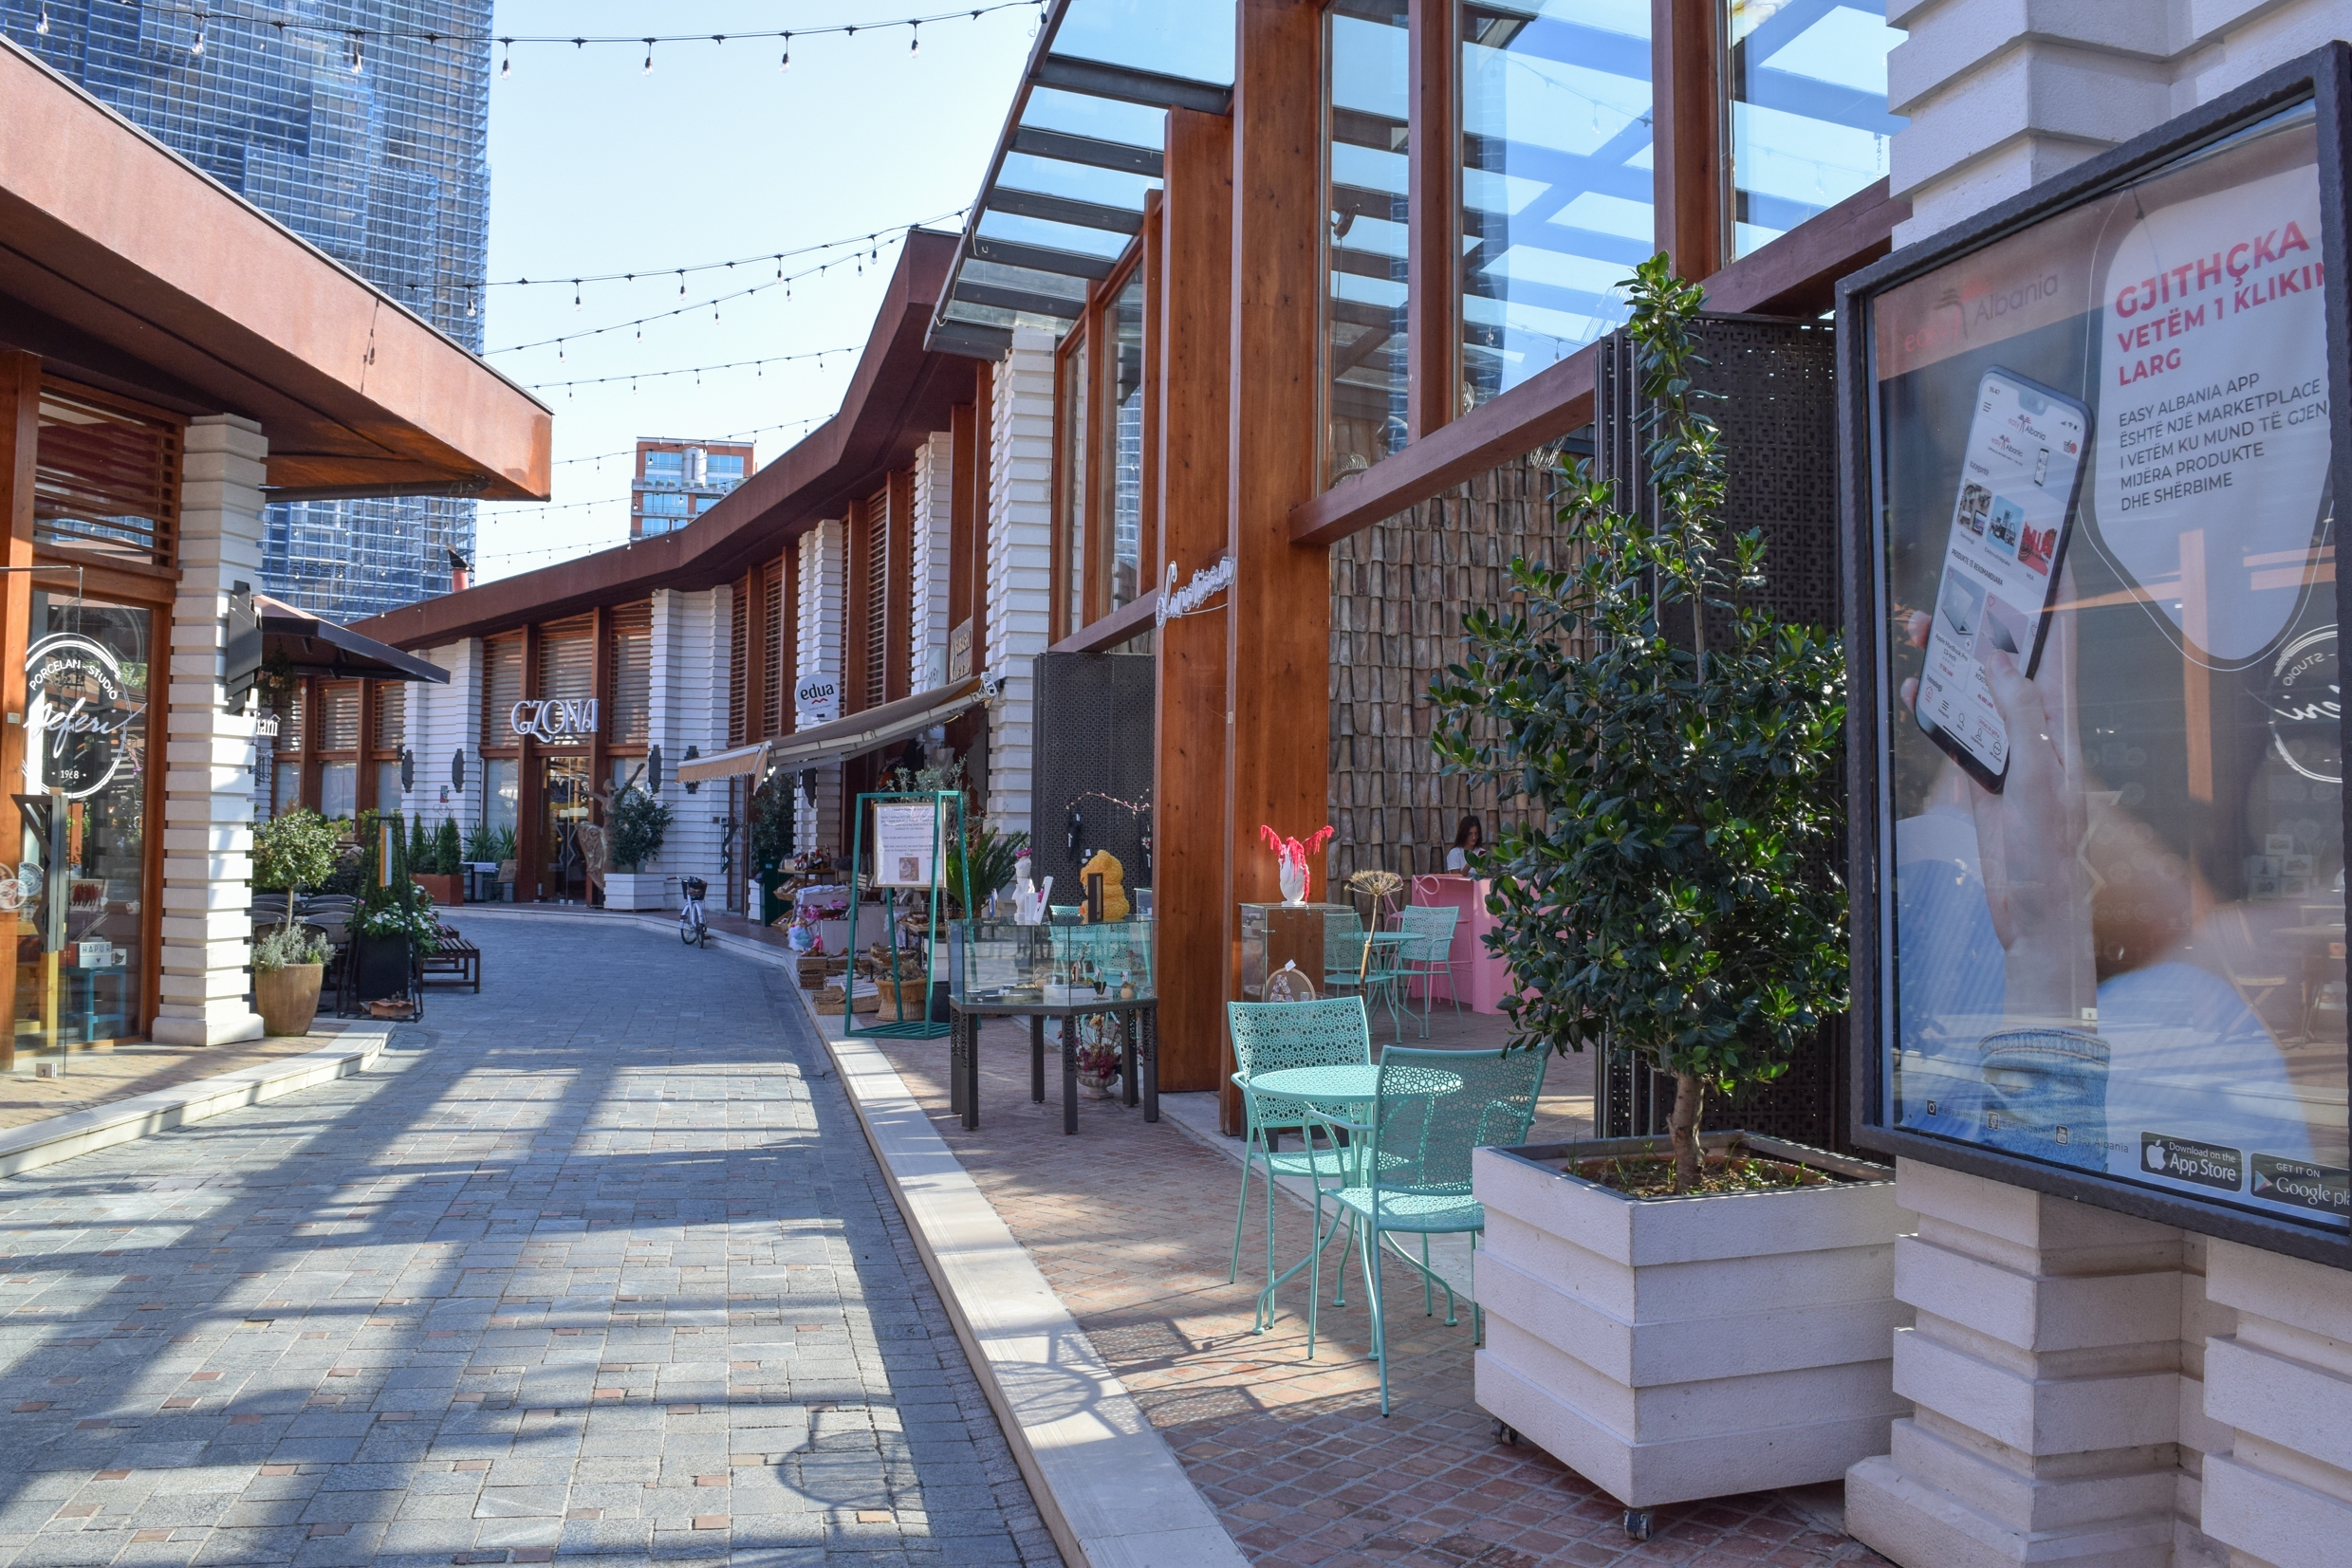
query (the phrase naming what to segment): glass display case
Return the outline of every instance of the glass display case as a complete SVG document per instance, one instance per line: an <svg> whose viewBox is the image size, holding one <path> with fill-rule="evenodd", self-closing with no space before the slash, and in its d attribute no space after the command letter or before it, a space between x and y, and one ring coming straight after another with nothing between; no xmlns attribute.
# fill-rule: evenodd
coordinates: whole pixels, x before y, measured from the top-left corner
<svg viewBox="0 0 2352 1568"><path fill-rule="evenodd" d="M1147 918L1092 924L1019 925L1008 919L975 918L960 922L953 975L953 998L958 1003L1059 1006L1099 999L1106 1004L1154 997L1153 921Z"/></svg>
<svg viewBox="0 0 2352 1568"><path fill-rule="evenodd" d="M1321 991L1328 986L1330 970L1360 971L1363 926L1353 905L1332 904L1242 903L1239 907L1243 1001L1263 1001L1267 977L1293 963Z"/></svg>

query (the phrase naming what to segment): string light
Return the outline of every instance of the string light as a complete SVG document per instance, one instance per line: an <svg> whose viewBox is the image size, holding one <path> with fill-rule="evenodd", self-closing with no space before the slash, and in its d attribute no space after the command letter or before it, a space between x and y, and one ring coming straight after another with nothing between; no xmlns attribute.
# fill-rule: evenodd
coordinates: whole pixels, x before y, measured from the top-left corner
<svg viewBox="0 0 2352 1568"><path fill-rule="evenodd" d="M195 17L194 33L190 52L193 58L201 58L205 51L206 40L205 27L206 23L206 12L198 11Z"/></svg>
<svg viewBox="0 0 2352 1568"><path fill-rule="evenodd" d="M646 49L641 74L650 75L653 68L653 50L656 39L649 37L643 40Z"/></svg>
<svg viewBox="0 0 2352 1568"><path fill-rule="evenodd" d="M360 74L363 68L363 32L354 29L350 35L350 59L349 69L352 74Z"/></svg>
<svg viewBox="0 0 2352 1568"><path fill-rule="evenodd" d="M911 36L909 53L911 58L919 55L919 22L910 22Z"/></svg>
<svg viewBox="0 0 2352 1568"><path fill-rule="evenodd" d="M502 57L500 75L502 79L511 77L511 51L512 38L501 39L505 51Z"/></svg>
<svg viewBox="0 0 2352 1568"><path fill-rule="evenodd" d="M838 240L809 244L779 252L769 251L720 261L657 267L639 267L632 271L582 275L576 278L546 277L535 280L524 277L509 280L488 280L483 286L495 287L550 286L564 284L632 282L667 271L676 275L729 269L757 262L773 262L779 267L786 260L830 250L851 248L868 249L883 238L895 238L907 230L964 217L970 210L966 208L934 214L914 222L868 231Z"/></svg>
<svg viewBox="0 0 2352 1568"><path fill-rule="evenodd" d="M856 353L856 347L839 347L768 358L649 372L641 371L604 377L559 382L531 384L527 389L534 392L614 383L691 375L698 378L703 373L760 366L769 363L814 360L822 371L826 357Z"/></svg>
<svg viewBox="0 0 2352 1568"><path fill-rule="evenodd" d="M791 35L788 31L783 35L783 47L779 68L780 72L787 72L790 67L790 45Z"/></svg>
<svg viewBox="0 0 2352 1568"><path fill-rule="evenodd" d="M41 6L36 29L37 35L47 36L51 30L51 22L45 0Z"/></svg>
<svg viewBox="0 0 2352 1568"><path fill-rule="evenodd" d="M711 439L722 441L734 441L781 430L797 430L831 418L831 414L806 417L799 420L732 432ZM634 456L635 449L631 448L554 460L553 466L566 466L583 463L602 463L607 460ZM550 507L534 506L534 515Z"/></svg>

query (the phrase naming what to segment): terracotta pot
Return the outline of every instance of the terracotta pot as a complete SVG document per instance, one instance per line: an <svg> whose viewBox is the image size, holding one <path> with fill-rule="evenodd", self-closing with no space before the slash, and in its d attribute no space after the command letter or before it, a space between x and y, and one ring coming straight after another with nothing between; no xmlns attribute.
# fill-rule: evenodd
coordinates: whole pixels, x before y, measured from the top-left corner
<svg viewBox="0 0 2352 1568"><path fill-rule="evenodd" d="M454 907L463 904L464 878L459 875L412 874L412 880L432 898L437 907Z"/></svg>
<svg viewBox="0 0 2352 1568"><path fill-rule="evenodd" d="M289 965L272 971L256 971L253 977L255 1000L268 1036L298 1036L309 1033L316 1015L324 968L323 964Z"/></svg>

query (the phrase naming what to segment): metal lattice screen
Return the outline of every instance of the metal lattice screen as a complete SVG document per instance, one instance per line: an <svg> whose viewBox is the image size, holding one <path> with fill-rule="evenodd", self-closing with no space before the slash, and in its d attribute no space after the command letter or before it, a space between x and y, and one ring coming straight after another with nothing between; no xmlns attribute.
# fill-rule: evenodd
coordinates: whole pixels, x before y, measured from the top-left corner
<svg viewBox="0 0 2352 1568"><path fill-rule="evenodd" d="M1121 862L1127 888L1150 887L1153 881L1141 839L1151 827L1149 819L1112 802L1147 803L1151 798L1155 746L1156 659L1148 655L1046 653L1038 655L1035 743L1032 747L1031 830L1033 876L1054 877L1051 902L1073 905L1083 897L1079 870L1095 850L1107 850ZM1074 808L1079 817L1078 844L1072 849L1070 820Z"/></svg>
<svg viewBox="0 0 2352 1568"><path fill-rule="evenodd" d="M1701 405L1722 429L1727 485L1724 521L1732 533L1760 528L1767 542L1767 600L1782 615L1836 630L1841 624L1833 335L1826 323L1745 316L1710 316L1698 333L1707 364L1697 375L1701 390L1718 395ZM1833 1020L1799 1053L1784 1078L1739 1101L1710 1105L1704 1122L1709 1129L1743 1129L1823 1147L1844 1148L1848 1119L1850 1042L1847 1019ZM1642 427L1633 343L1620 332L1603 342L1595 383L1594 467L1599 477L1614 479L1645 508L1654 507L1640 455L1649 434ZM1644 1069L1629 1054L1604 1049L1596 1066L1596 1136L1663 1135L1675 1096L1672 1080ZM1840 870L1845 858L1842 842L1831 852Z"/></svg>

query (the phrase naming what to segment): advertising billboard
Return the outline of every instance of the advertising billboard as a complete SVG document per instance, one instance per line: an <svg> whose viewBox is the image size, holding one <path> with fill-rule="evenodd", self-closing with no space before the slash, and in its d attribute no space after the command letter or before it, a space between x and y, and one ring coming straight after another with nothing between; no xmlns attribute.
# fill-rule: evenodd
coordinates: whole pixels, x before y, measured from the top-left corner
<svg viewBox="0 0 2352 1568"><path fill-rule="evenodd" d="M2327 263L2341 242L2324 117L2308 96L2263 104L2135 159L2129 148L2037 211L1883 263L1842 286L1855 603L1856 729L1874 820L1857 867L1858 1005L1876 1012L1880 1042L1859 1137L1891 1153L2043 1174L2039 1183L2212 1230L2186 1210L2247 1215L2264 1234L2295 1229L2341 1239L2352 1218L2352 1149L2347 1149L2344 821L2332 484L2342 304Z"/></svg>

